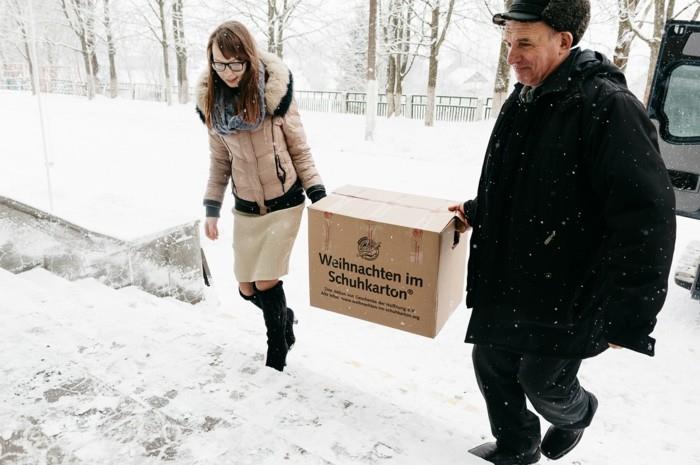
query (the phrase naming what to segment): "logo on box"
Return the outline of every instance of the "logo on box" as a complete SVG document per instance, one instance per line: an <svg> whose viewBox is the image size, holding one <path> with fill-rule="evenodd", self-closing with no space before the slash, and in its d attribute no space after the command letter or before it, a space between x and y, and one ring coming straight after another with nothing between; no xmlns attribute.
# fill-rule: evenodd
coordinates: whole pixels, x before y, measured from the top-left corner
<svg viewBox="0 0 700 465"><path fill-rule="evenodd" d="M363 236L357 241L358 255L365 260L372 261L378 258L381 244L366 236Z"/></svg>

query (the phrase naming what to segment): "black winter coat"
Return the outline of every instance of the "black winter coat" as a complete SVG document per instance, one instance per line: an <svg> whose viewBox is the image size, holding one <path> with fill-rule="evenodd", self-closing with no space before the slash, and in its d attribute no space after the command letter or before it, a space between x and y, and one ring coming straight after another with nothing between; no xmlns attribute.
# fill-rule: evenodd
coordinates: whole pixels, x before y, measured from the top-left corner
<svg viewBox="0 0 700 465"><path fill-rule="evenodd" d="M671 184L659 153L656 130L639 101L628 91L623 74L600 53L575 49L563 64L536 89L533 102L520 101L521 83L508 98L494 127L483 165L476 199L465 203L466 217L473 227L467 281L467 306L473 308L465 342L495 345L525 353L581 359L601 353L611 343L653 356L655 339L649 337L665 299L675 240L675 201Z"/></svg>

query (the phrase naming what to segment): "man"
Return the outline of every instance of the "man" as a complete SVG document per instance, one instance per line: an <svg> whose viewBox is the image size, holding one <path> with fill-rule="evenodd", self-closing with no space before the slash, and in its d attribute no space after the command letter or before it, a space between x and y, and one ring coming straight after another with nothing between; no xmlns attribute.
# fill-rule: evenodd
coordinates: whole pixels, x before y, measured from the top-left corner
<svg viewBox="0 0 700 465"><path fill-rule="evenodd" d="M474 344L473 361L478 385L486 401L494 442L474 448L469 452L497 465L533 464L542 454L556 460L574 448L595 414L598 399L581 387L576 376L582 359L598 355L609 347L622 347L652 356L655 342L650 336L664 301L675 239L674 193L658 150L656 131L638 100L628 91L623 74L600 53L575 48L587 28L590 14L589 0L514 0L508 12L495 15L493 21L504 26L504 38L509 47L508 60L518 81L497 119L486 153L476 199L449 208L473 227L467 282L467 306L473 309L465 341ZM538 413L552 425L541 441L539 417L527 409L526 397Z"/></svg>

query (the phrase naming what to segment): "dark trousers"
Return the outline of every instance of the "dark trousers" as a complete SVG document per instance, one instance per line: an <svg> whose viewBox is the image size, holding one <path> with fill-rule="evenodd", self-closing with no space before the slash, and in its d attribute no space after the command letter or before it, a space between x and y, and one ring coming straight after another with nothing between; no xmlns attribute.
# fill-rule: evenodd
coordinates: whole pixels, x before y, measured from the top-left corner
<svg viewBox="0 0 700 465"><path fill-rule="evenodd" d="M554 426L564 429L579 429L587 427L591 422L597 406L596 398L581 387L577 378L577 373L581 363L581 359L563 359L511 352L485 345L475 345L472 354L477 381L486 402L492 433L497 440L498 446L518 452L529 451L538 446L541 440L539 418L526 407L526 397L538 413Z"/></svg>

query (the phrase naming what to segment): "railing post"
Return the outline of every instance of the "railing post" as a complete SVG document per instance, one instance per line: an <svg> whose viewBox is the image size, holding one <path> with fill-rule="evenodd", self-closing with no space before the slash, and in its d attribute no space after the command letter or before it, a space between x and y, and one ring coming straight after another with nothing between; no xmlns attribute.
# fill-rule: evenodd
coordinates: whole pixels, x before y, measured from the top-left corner
<svg viewBox="0 0 700 465"><path fill-rule="evenodd" d="M484 119L486 104L486 99L482 97L478 99L477 106L477 110L475 113L475 121L479 121Z"/></svg>

